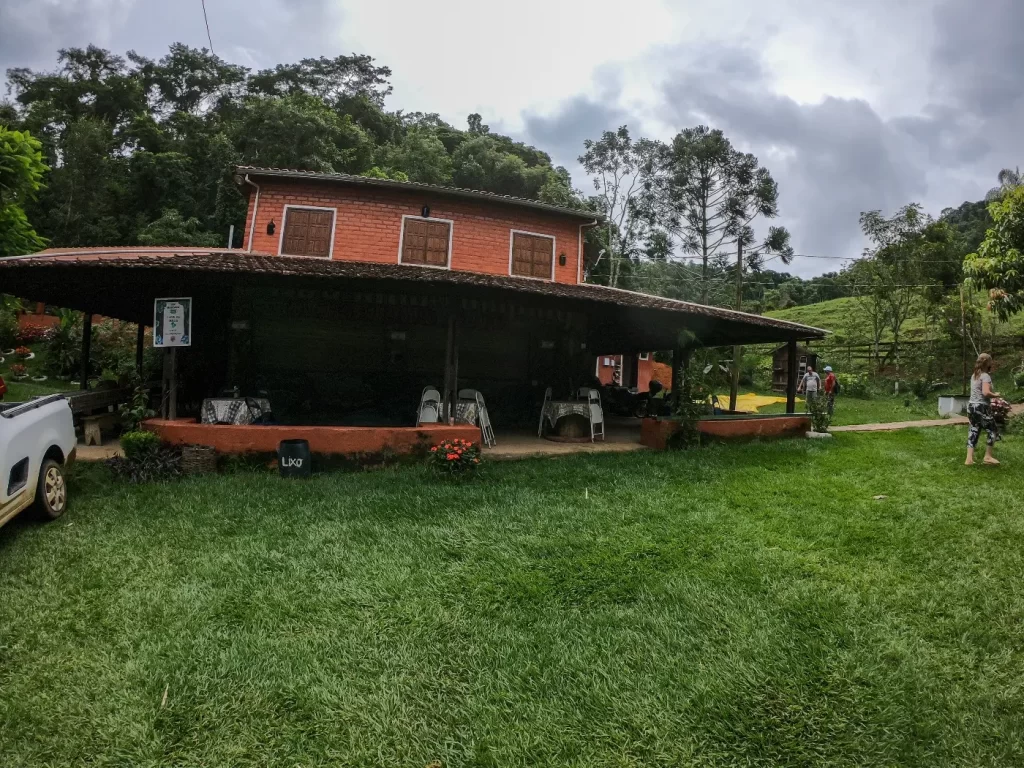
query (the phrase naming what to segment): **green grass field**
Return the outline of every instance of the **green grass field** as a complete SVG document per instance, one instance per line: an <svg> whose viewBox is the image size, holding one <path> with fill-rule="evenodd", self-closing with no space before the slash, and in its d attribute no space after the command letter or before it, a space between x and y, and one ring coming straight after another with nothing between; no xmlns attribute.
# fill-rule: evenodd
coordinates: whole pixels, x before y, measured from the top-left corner
<svg viewBox="0 0 1024 768"><path fill-rule="evenodd" d="M943 428L880 435L840 435L828 443L798 441L714 447L689 453L605 455L487 465L480 480L459 485L437 481L417 467L358 474L331 474L292 484L267 474L238 474L146 487L111 485L102 467L81 467L71 480L72 506L64 519L44 526L19 519L0 531L0 766L425 766L437 760L443 766L1024 766L1024 589L1024 486L1020 483L1024 441L1011 435L1000 445L1001 468L963 468L963 429Z"/></svg>
<svg viewBox="0 0 1024 768"><path fill-rule="evenodd" d="M813 326L846 335L857 317L865 314L860 299L854 297L844 297L814 304L791 307L787 309L765 312L767 316ZM1024 313L1012 317L1006 322L996 323L996 336L1019 336L1024 334ZM925 330L925 320L923 316L918 315L909 317L903 328L903 335L910 340L921 336ZM891 340L891 334L887 332L883 336L883 340L887 341ZM990 333L989 320L986 320L986 333ZM870 324L862 333L870 335ZM978 301L984 302L983 295Z"/></svg>

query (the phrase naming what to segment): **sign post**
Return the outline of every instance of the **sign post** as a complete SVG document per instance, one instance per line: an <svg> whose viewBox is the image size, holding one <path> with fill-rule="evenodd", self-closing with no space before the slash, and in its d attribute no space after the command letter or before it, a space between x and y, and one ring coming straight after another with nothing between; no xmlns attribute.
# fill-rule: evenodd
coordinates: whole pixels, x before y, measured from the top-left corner
<svg viewBox="0 0 1024 768"><path fill-rule="evenodd" d="M167 405L167 418L174 420L177 416L177 374L176 351L177 347L190 347L192 339L192 298L156 298L154 305L153 342L155 347L167 349L167 359L165 363L164 387Z"/></svg>

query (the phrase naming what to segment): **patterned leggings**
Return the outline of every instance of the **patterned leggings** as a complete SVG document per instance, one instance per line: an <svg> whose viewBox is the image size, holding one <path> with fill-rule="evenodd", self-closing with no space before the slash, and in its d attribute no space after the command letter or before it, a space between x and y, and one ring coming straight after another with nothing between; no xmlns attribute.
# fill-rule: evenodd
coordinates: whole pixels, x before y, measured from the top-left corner
<svg viewBox="0 0 1024 768"><path fill-rule="evenodd" d="M986 404L968 405L968 416L970 424L968 439L968 445L971 449L976 447L983 429L987 431L987 445L992 447L999 438L997 426L991 413L990 407Z"/></svg>

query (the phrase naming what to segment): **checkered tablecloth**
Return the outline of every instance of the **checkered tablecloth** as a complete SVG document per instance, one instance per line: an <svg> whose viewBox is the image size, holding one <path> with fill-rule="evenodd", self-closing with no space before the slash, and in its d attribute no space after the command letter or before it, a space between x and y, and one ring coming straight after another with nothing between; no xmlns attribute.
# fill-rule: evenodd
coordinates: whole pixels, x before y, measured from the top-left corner
<svg viewBox="0 0 1024 768"><path fill-rule="evenodd" d="M201 416L201 422L207 424L217 424L248 425L254 422L255 416L244 398L208 398L203 401ZM262 410L265 415L271 412L269 400L262 398L251 398Z"/></svg>
<svg viewBox="0 0 1024 768"><path fill-rule="evenodd" d="M456 405L455 414L455 419L456 423L460 423L478 425L478 405L474 399L460 399Z"/></svg>
<svg viewBox="0 0 1024 768"><path fill-rule="evenodd" d="M583 417L589 421L591 417L590 404L585 401L555 401L551 400L544 406L543 415L547 419L553 429L559 419L569 415L578 415Z"/></svg>

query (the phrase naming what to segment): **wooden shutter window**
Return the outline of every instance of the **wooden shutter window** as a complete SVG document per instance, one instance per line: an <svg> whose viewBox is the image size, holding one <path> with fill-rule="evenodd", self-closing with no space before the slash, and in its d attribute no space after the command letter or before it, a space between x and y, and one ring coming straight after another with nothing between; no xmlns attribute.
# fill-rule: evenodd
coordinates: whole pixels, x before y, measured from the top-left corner
<svg viewBox="0 0 1024 768"><path fill-rule="evenodd" d="M402 263L441 267L447 267L449 259L450 223L413 218L405 218L402 246Z"/></svg>
<svg viewBox="0 0 1024 768"><path fill-rule="evenodd" d="M330 258L331 242L334 219L334 212L330 210L322 210L299 208L288 208L285 218L281 254L293 256L309 256L323 258Z"/></svg>
<svg viewBox="0 0 1024 768"><path fill-rule="evenodd" d="M554 244L553 238L532 235L521 233L513 233L512 254L512 275L552 280Z"/></svg>

